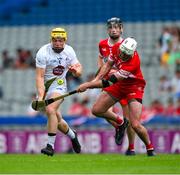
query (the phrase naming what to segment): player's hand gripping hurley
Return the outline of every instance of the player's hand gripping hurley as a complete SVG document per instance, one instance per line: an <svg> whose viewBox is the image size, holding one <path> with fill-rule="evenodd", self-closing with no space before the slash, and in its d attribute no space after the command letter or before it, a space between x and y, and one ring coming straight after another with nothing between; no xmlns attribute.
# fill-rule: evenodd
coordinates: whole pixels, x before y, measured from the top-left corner
<svg viewBox="0 0 180 175"><path fill-rule="evenodd" d="M42 100L40 101L36 100L32 102L32 108L37 111L43 108L44 108L50 104L54 102L64 98L65 97L72 95L78 92L77 90L72 90L74 91L71 91L67 93L66 93L63 95L57 96L59 97L51 98L46 100Z"/></svg>

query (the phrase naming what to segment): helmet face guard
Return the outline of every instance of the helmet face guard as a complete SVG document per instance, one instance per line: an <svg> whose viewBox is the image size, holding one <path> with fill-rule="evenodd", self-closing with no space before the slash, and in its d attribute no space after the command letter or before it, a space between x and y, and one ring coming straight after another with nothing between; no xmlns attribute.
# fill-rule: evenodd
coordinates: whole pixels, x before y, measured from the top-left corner
<svg viewBox="0 0 180 175"><path fill-rule="evenodd" d="M127 55L125 52L121 51L120 52L119 57L120 57L122 61L127 61L133 56L131 55Z"/></svg>
<svg viewBox="0 0 180 175"><path fill-rule="evenodd" d="M130 38L127 38L121 43L119 48L120 52L119 56L123 61L127 61L128 60L133 56L135 51L137 47L137 41L136 43L135 39L128 37Z"/></svg>

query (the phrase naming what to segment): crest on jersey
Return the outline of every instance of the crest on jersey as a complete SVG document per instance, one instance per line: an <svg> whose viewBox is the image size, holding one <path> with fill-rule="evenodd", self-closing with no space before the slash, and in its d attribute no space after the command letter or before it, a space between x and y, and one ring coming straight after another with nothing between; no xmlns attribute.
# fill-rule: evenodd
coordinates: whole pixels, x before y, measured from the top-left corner
<svg viewBox="0 0 180 175"><path fill-rule="evenodd" d="M65 67L61 65L56 66L58 67L53 68L53 74L57 76L58 76L62 75L65 69Z"/></svg>

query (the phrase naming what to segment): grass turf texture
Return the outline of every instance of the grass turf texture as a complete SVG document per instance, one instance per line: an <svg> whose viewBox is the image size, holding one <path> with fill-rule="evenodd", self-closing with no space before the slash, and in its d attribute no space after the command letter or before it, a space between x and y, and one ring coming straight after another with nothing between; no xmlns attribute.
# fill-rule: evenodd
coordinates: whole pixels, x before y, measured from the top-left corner
<svg viewBox="0 0 180 175"><path fill-rule="evenodd" d="M128 156L116 154L78 154L80 155L74 154L56 154L52 157L47 156L38 154L0 154L0 174L4 173L4 174L8 173L21 174L19 173L26 174L51 174L55 173L60 174L117 174L158 174L156 173L163 174L180 174L180 155L176 154L160 154L154 157L148 157L145 155Z"/></svg>

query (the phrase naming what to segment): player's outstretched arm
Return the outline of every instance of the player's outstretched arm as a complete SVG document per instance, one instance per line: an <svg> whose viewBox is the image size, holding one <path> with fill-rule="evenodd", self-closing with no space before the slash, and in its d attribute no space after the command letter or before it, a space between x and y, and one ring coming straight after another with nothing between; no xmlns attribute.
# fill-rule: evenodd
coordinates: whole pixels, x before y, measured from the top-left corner
<svg viewBox="0 0 180 175"><path fill-rule="evenodd" d="M113 65L113 62L111 61L109 61L105 63L101 68L99 72L93 81L100 80L101 79L109 72Z"/></svg>
<svg viewBox="0 0 180 175"><path fill-rule="evenodd" d="M113 76L112 74L108 80L106 79L99 80L95 80L95 79L89 82L86 82L80 85L77 89L78 92L83 92L87 90L87 89L98 88L103 88L108 87L118 82L118 81L122 81L120 80L125 79L121 76L118 76L117 78L116 74L113 74Z"/></svg>
<svg viewBox="0 0 180 175"><path fill-rule="evenodd" d="M98 80L94 81L86 82L80 85L79 86L77 89L78 92L83 92L87 90L87 89L98 88L102 88L103 87L102 84L102 80Z"/></svg>

